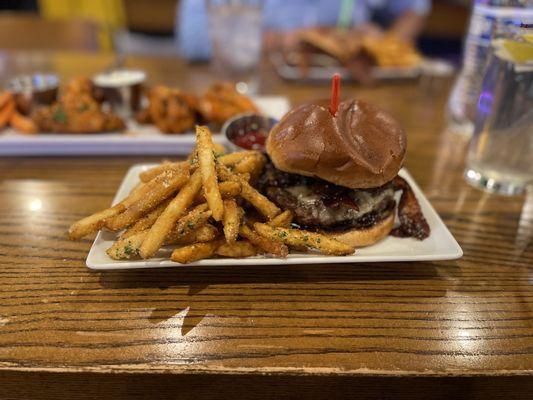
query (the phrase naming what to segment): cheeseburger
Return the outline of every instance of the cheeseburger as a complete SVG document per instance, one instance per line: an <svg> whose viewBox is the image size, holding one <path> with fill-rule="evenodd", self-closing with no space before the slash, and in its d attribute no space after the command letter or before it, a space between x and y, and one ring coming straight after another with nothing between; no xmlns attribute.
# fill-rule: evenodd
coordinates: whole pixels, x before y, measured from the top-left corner
<svg viewBox="0 0 533 400"><path fill-rule="evenodd" d="M323 102L302 105L287 113L269 134L266 144L266 150L270 160L259 180L259 185L267 197L283 209L291 209L295 217L294 222L302 228L320 231L350 245L357 247L367 246L377 242L390 234L422 240L429 236L430 230L417 201L407 182L398 175L406 154L406 134L397 122L387 113L375 106L359 100L338 101L338 77L335 77L331 106ZM397 205L396 191L402 191Z"/></svg>

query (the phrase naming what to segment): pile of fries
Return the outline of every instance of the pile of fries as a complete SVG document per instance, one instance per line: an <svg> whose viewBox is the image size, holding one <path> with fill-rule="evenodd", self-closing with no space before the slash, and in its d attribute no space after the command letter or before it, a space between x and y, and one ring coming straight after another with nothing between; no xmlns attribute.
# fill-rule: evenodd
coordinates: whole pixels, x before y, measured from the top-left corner
<svg viewBox="0 0 533 400"><path fill-rule="evenodd" d="M0 93L0 130L8 126L8 125L22 133L32 134L36 133L38 129L37 126L33 120L19 113L16 108L15 100L12 93L7 91L5 91Z"/></svg>
<svg viewBox="0 0 533 400"><path fill-rule="evenodd" d="M283 211L253 187L253 183L260 175L266 161L265 156L258 151L247 151L225 154L219 146L213 144L211 133L206 126L196 126L196 147L185 161L167 162L141 173L140 182L125 199L112 207L96 213L73 224L69 231L70 239L78 239L103 228L117 232L117 241L106 251L110 257L117 260L140 258L147 259L154 257L163 246L173 246L172 260L179 263L187 263L211 257L225 257L240 258L264 254L286 258L292 248L299 252L313 249L327 255L345 255L354 253L354 248L320 233L291 228L292 214L289 210Z"/></svg>

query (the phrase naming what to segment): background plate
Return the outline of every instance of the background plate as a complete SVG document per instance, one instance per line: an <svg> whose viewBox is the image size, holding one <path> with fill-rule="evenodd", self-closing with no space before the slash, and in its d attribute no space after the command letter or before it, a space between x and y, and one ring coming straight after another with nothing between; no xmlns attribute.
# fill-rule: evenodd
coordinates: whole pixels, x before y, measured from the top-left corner
<svg viewBox="0 0 533 400"><path fill-rule="evenodd" d="M80 134L43 134L29 135L21 134L12 129L6 129L0 133L0 156L20 156L37 155L41 156L48 155L59 156L82 155L147 155L170 154L187 154L195 144L195 136L193 132L181 134L163 134L155 127L151 125L140 125L130 120L126 131L122 133ZM290 103L286 97L271 96L273 97L259 97L254 99L263 114L279 119L290 109ZM214 135L214 140L223 143L225 139L220 135Z"/></svg>
<svg viewBox="0 0 533 400"><path fill-rule="evenodd" d="M295 253L284 259L260 256L241 259L227 258L201 260L187 265L202 265L206 266L229 265L310 264L322 264L372 262L407 261L446 260L460 258L463 254L462 250L420 189L406 170L402 169L398 174L408 181L421 205L424 214L431 228L431 236L422 242L411 238L398 238L390 236L375 245L366 248L358 249L354 255L344 256L327 256L312 253L304 254ZM111 232L99 231L87 257L87 266L92 269L103 270L167 267L174 267L182 265L168 260L171 249L163 249L157 254L157 258L147 260L117 261L107 257L106 250L113 244L116 234ZM113 204L122 200L139 181L139 173L150 168L156 164L134 165L126 175L115 197Z"/></svg>

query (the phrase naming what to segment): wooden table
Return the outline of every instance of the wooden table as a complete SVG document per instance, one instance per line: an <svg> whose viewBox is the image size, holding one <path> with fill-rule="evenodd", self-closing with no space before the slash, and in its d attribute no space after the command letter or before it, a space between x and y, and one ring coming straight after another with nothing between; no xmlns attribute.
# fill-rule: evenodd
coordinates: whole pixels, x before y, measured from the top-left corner
<svg viewBox="0 0 533 400"><path fill-rule="evenodd" d="M450 81L440 81L431 89L414 82L383 84L373 88L343 87L344 97L357 96L380 105L397 117L408 131L409 147L406 165L464 250L464 257L458 261L378 264L227 267L182 267L173 269L95 273L85 268L85 260L92 238L72 243L65 234L72 221L109 205L126 170L134 163L161 159L148 157L28 158L0 158L0 398L52 398L70 396L80 399L93 398L105 392L110 398L180 394L183 398L307 397L330 398L346 394L353 397L392 398L521 398L531 394L533 362L533 294L531 290L533 257L533 196L508 198L491 195L471 188L462 180L465 140L444 131L443 111ZM2 79L13 73L34 70L55 70L65 77L96 72L111 63L112 55L12 53L2 55ZM146 69L152 81L200 91L212 80L205 66L189 66L176 59L131 58L127 65ZM268 72L264 76L263 93L287 95L294 103L328 95L328 87L284 83Z"/></svg>

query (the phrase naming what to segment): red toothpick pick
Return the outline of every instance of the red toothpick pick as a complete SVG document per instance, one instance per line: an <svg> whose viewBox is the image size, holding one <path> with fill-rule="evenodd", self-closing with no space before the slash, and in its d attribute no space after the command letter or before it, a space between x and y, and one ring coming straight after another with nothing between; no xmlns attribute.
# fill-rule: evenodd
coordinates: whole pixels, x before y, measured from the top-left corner
<svg viewBox="0 0 533 400"><path fill-rule="evenodd" d="M331 89L331 94L329 111L334 117L336 114L338 109L340 98L339 100L340 92L340 76L337 72L336 74L334 74L332 78Z"/></svg>

